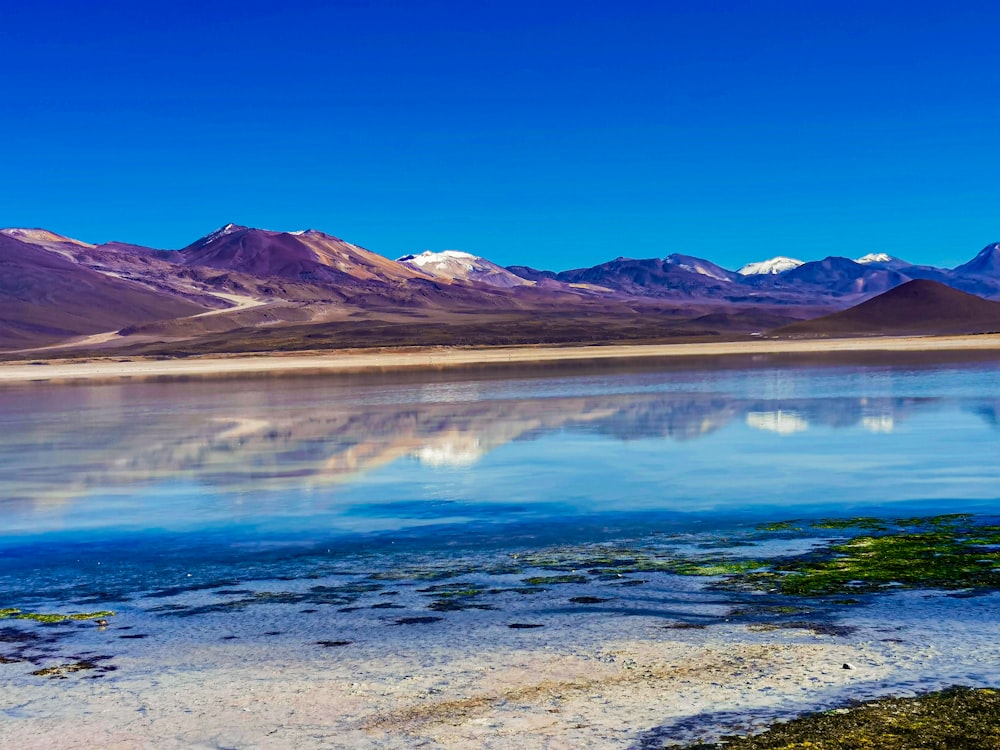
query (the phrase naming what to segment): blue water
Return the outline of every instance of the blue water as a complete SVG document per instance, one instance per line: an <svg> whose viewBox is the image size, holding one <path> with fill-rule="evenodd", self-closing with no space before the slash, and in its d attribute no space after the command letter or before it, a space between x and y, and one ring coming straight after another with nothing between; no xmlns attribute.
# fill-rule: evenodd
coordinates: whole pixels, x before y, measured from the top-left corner
<svg viewBox="0 0 1000 750"><path fill-rule="evenodd" d="M477 688L477 673L441 667L451 661L490 664L490 654L551 653L607 659L606 645L627 637L643 643L828 643L857 646L868 661L848 682L818 663L802 685L793 680L759 700L756 714L738 700L709 713L662 725L655 708L618 739L593 740L594 748L715 736L854 697L917 691L952 684L995 685L1000 594L958 598L948 592L886 592L846 609L835 602L804 602L805 614L767 615L770 620L806 618L852 636L754 631L738 612L787 605L789 598L766 592L713 588L710 579L636 570L618 574L585 562L605 556L762 558L803 553L822 542L821 536L769 534L755 528L759 522L864 515L892 518L967 512L996 522L1000 507L1000 362L962 365L680 368L634 372L531 372L18 387L0 391L0 606L42 613L114 610L107 627L88 621L50 625L14 619L0 621L0 725L32 737L44 728L90 726L107 713L129 741L152 746L265 746L273 726L245 718L238 742L210 739L235 727L226 716L231 679L250 680L284 700L283 665L294 665L300 682L348 690L367 671L372 712L387 711L435 696L464 698ZM188 700L201 686L223 697L176 736L134 721L133 695L188 723ZM86 659L97 665L58 682L36 670ZM415 732L355 747L406 747L434 740ZM334 739L359 730L351 708L324 729ZM434 693L392 692L412 679L427 681ZM527 586L534 576L572 575L568 582ZM452 600L447 592L467 588L481 593Z"/></svg>
<svg viewBox="0 0 1000 750"><path fill-rule="evenodd" d="M803 516L996 511L1000 494L1000 369L988 363L934 367L853 367L732 369L517 377L330 379L325 378L18 388L0 392L0 597L9 602L27 588L58 598L67 586L143 590L178 566L201 577L203 569L224 577L228 568L280 574L282 567L326 563L363 554L403 554L532 548L690 530L710 530Z"/></svg>

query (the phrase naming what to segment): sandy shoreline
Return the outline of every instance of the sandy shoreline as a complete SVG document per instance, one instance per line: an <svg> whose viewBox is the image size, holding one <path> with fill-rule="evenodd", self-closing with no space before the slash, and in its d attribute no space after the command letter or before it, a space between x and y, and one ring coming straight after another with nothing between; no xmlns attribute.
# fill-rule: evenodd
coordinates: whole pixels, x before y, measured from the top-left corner
<svg viewBox="0 0 1000 750"><path fill-rule="evenodd" d="M866 689L891 675L904 660L898 646L881 647L795 631L758 637L741 626L724 628L708 637L699 633L671 635L654 622L628 625L608 619L575 643L568 626L541 640L530 633L519 646L488 637L440 639L417 636L413 648L313 649L309 655L259 641L228 645L176 644L171 656L118 659L122 670L98 683L75 675L61 682L34 677L6 685L2 709L18 718L0 717L0 724L10 746L29 748L154 747L359 748L389 750L418 747L515 749L636 747L643 732L701 715L725 712L735 726L762 728L772 716L788 717ZM713 730L709 727L665 732L666 744L685 743ZM615 630L633 630L632 637L614 638ZM858 667L850 671L840 668L846 660Z"/></svg>
<svg viewBox="0 0 1000 750"><path fill-rule="evenodd" d="M580 363L615 360L637 360L782 354L984 352L1000 352L1000 334L949 336L852 338L821 340L762 340L731 342L642 345L570 346L533 346L486 348L435 347L393 351L343 350L323 352L191 357L180 359L132 359L98 358L68 361L14 361L0 364L0 384L44 382L95 381L123 379L265 376L372 372L402 370L431 370L477 366L553 363Z"/></svg>

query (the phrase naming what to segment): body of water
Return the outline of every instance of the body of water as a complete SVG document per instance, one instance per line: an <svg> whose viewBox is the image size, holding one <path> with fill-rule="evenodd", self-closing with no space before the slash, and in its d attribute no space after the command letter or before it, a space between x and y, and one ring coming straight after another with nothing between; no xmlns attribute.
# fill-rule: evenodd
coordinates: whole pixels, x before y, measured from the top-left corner
<svg viewBox="0 0 1000 750"><path fill-rule="evenodd" d="M67 726L84 726L80 742L152 743L160 747L655 746L748 726L847 696L996 681L997 597L905 592L867 598L849 611L810 604L810 623L816 628L771 632L734 621L734 614L765 604L778 611L768 592L714 587L712 576L685 576L634 561L683 558L703 560L714 548L728 557L802 554L834 533L828 531L769 536L762 529L775 521L961 514L990 518L1000 499L1000 367L996 363L914 366L771 367L16 387L0 392L0 606L23 614L113 612L104 624L8 618L0 622L1 725L29 744L54 739ZM693 676L687 703L643 701L642 685L631 685L622 707L611 687L567 688L577 672L608 671L610 683L663 679L658 661L692 648L746 665L754 701L729 684L713 692ZM815 653L805 686L770 661L786 645L795 654ZM576 725L539 723L539 716L556 715L563 692L591 709L575 708ZM542 707L527 676L549 668L556 710ZM594 719L601 694L624 726ZM868 660L838 673L840 657ZM628 553L632 567L600 561Z"/></svg>

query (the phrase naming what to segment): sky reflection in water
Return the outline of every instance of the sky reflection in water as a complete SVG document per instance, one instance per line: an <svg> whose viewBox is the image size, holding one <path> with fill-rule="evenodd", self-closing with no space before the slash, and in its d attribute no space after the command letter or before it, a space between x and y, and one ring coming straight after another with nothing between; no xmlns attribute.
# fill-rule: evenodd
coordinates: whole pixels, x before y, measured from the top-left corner
<svg viewBox="0 0 1000 750"><path fill-rule="evenodd" d="M633 514L757 515L770 518L801 514L848 514L861 508L924 505L935 513L995 506L1000 469L994 458L1000 445L1000 379L993 365L931 368L847 367L654 372L553 377L354 381L331 379L43 387L0 392L1 545L70 532L78 539L120 531L230 531L252 537L303 531L332 535L512 521L554 525L570 517Z"/></svg>

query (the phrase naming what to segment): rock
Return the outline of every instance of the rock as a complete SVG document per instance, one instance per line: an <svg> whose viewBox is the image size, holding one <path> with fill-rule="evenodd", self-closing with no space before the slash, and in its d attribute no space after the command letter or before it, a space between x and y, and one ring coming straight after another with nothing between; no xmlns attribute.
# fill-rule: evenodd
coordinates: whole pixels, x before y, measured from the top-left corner
<svg viewBox="0 0 1000 750"><path fill-rule="evenodd" d="M842 669L849 670L853 670L856 668L850 663L846 663L846 662L842 665Z"/></svg>

